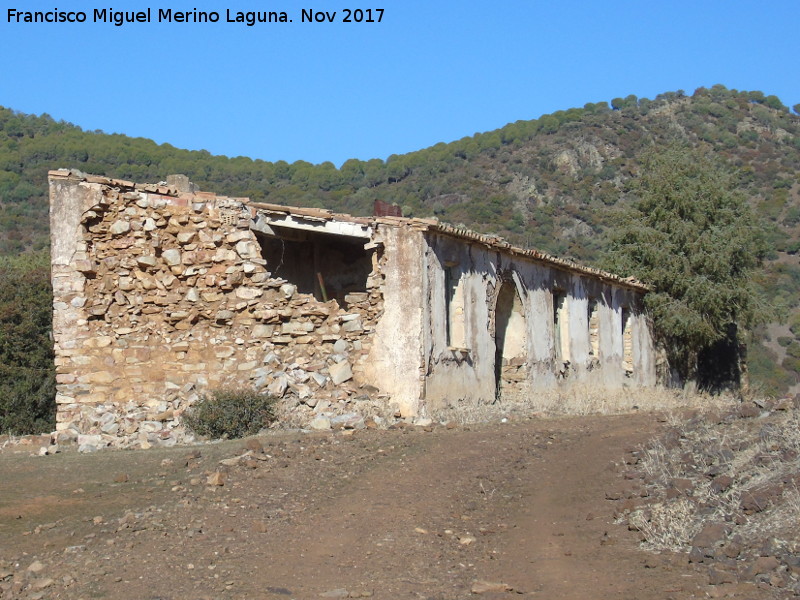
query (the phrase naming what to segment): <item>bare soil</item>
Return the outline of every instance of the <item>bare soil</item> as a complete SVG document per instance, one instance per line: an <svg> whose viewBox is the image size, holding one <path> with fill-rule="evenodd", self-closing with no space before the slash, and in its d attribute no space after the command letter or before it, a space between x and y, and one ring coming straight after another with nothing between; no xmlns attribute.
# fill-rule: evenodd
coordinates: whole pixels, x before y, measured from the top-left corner
<svg viewBox="0 0 800 600"><path fill-rule="evenodd" d="M349 597L451 599L472 597L505 598L678 600L705 597L711 589L705 574L688 565L686 554L647 554L639 548L640 535L614 523L615 506L625 486L623 456L663 427L652 413L622 416L543 419L465 427L403 428L385 431L362 430L321 434L277 433L241 441L145 451L109 451L85 456L72 452L40 457L6 451L0 455L0 594L1 598L234 599ZM227 467L218 461L241 455L247 443L253 453ZM769 591L752 587L746 598L770 598Z"/></svg>

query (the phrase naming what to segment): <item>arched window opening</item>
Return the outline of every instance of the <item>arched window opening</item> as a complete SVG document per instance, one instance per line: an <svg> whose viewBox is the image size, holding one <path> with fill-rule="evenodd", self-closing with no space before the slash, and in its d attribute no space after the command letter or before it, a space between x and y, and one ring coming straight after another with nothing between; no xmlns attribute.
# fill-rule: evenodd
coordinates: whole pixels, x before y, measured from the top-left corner
<svg viewBox="0 0 800 600"><path fill-rule="evenodd" d="M516 288L512 282L506 281L501 286L495 305L495 371L496 397L509 397L511 392L519 394L524 393L524 383L527 377L527 328L525 308Z"/></svg>

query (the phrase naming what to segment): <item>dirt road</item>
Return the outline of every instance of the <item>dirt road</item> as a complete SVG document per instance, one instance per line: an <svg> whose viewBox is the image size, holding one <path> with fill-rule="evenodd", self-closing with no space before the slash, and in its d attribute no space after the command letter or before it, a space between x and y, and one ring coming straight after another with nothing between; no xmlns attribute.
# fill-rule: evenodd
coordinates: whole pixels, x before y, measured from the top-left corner
<svg viewBox="0 0 800 600"><path fill-rule="evenodd" d="M641 443L658 428L653 414L625 416L539 420L461 428L410 429L320 434L275 434L250 440L254 453L226 467L218 462L243 454L243 441L199 446L200 457L190 457L191 448L37 457L6 453L0 456L0 595L4 598L233 599L349 597L449 599L534 597L563 600L620 598L641 600L702 598L708 589L703 576L687 567L685 557L647 555L638 549L636 535L613 523L614 493L626 485L617 464L631 446Z"/></svg>

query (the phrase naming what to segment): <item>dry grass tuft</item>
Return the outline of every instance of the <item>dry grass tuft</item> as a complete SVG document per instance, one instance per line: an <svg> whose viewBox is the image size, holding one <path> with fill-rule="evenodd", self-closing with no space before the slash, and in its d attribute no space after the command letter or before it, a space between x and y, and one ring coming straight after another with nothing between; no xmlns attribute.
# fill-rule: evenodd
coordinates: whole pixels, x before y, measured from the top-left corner
<svg viewBox="0 0 800 600"><path fill-rule="evenodd" d="M715 545L721 547L734 540L739 544L743 543L753 556L758 556L759 549L768 542L777 554L797 552L800 547L800 490L800 409L785 400L779 404L769 401L743 404L723 412L712 411L672 423L663 435L638 451L634 469L638 472L650 496L646 502L620 519L642 534L644 547L651 550L690 551L699 552L694 536L709 524L720 524L726 533Z"/></svg>
<svg viewBox="0 0 800 600"><path fill-rule="evenodd" d="M431 411L431 417L440 421L453 421L464 424L498 420L502 418L550 417L572 415L577 416L623 414L637 411L664 412L667 420L676 421L688 409L708 411L727 409L736 402L731 396L711 396L664 388L607 390L601 390L580 386L575 386L565 390L536 392L524 398L501 399L493 403L481 404L459 401Z"/></svg>
<svg viewBox="0 0 800 600"><path fill-rule="evenodd" d="M637 511L630 515L629 526L642 532L646 540L643 547L653 550L662 550L679 551L685 548L699 531L701 527L691 518L694 512L694 504L685 498L681 498L671 503L662 503L654 504L649 511Z"/></svg>

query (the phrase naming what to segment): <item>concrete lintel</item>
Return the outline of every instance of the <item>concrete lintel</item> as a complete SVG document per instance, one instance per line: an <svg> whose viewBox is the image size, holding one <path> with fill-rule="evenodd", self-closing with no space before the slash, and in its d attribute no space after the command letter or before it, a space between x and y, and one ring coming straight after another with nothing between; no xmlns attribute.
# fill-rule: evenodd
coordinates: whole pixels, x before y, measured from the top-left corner
<svg viewBox="0 0 800 600"><path fill-rule="evenodd" d="M259 213L251 228L255 230L273 236L279 235L272 226L282 228L366 239L372 239L372 227L366 225L355 223L297 216L288 214L277 217Z"/></svg>

